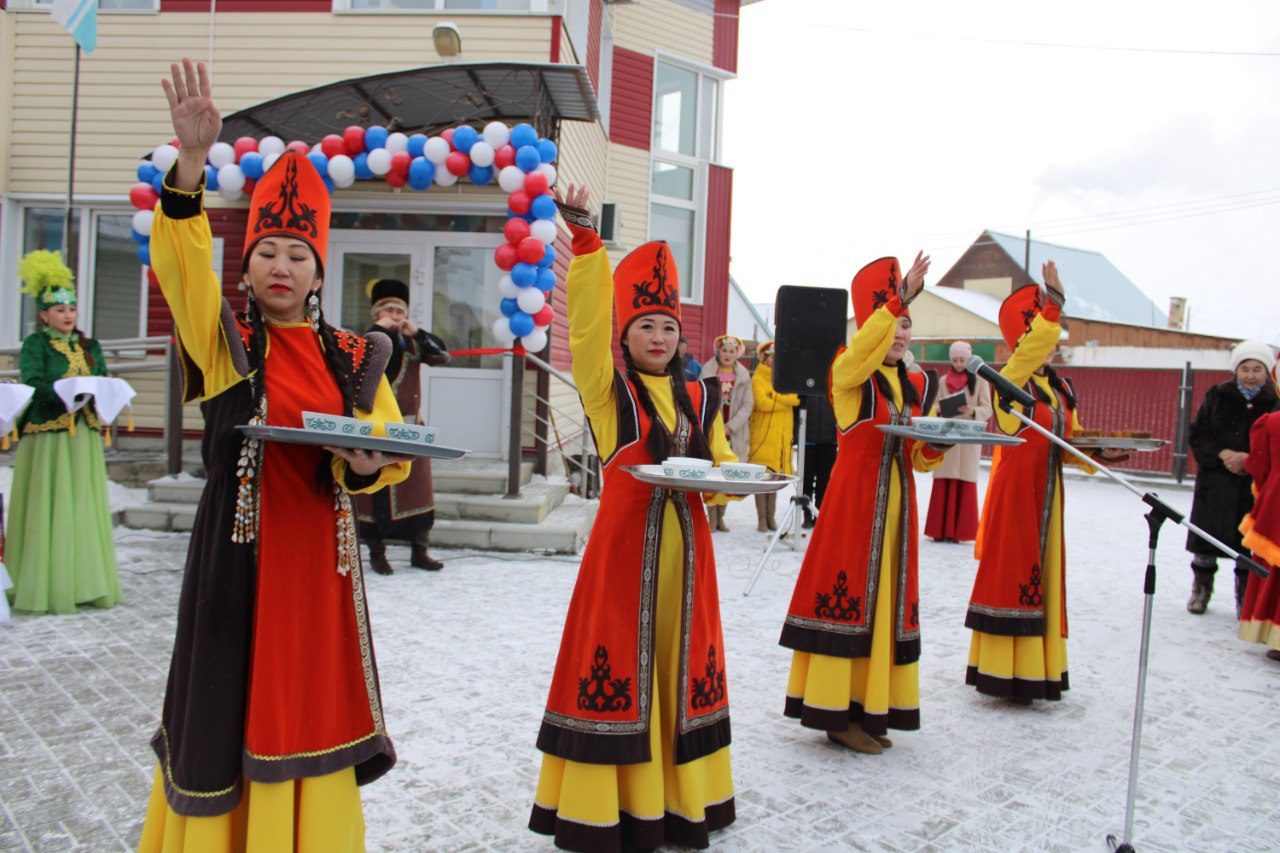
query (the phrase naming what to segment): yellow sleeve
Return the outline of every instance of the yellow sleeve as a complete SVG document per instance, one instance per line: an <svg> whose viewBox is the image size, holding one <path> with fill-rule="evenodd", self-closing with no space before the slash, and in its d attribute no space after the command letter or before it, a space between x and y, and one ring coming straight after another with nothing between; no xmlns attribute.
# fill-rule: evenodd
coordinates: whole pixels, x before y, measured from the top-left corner
<svg viewBox="0 0 1280 853"><path fill-rule="evenodd" d="M569 339L572 361L571 371L594 435L600 457L607 460L617 446L617 413L614 382L615 372L611 345L613 298L613 279L607 252L602 247L593 253L572 258L566 280Z"/></svg>
<svg viewBox="0 0 1280 853"><path fill-rule="evenodd" d="M758 370L752 379L752 387L755 409L764 412L772 412L782 408L796 408L800 403L799 396L794 394L780 394L772 387L771 372L768 379Z"/></svg>
<svg viewBox="0 0 1280 853"><path fill-rule="evenodd" d="M1064 463L1072 465L1078 468L1085 473L1091 475L1097 473L1097 469L1094 465L1084 462L1073 454L1063 451L1062 456ZM1076 411L1071 411L1070 416L1072 433L1082 428L1079 421Z"/></svg>
<svg viewBox="0 0 1280 853"><path fill-rule="evenodd" d="M717 414L710 432L710 448L714 464L718 466L722 463L739 461L730 444L725 434L722 410Z"/></svg>
<svg viewBox="0 0 1280 853"><path fill-rule="evenodd" d="M401 423L402 417L397 401L384 374L380 379L372 411L367 412L357 408L353 413L358 419L374 423L374 435L385 436L385 426L386 422ZM396 462L380 469L378 479L366 488L360 489L347 489L345 479L347 461L337 456L332 456L330 461L331 471L335 481L350 493L373 493L386 486L397 484L406 479L410 471L411 461Z"/></svg>
<svg viewBox="0 0 1280 853"><path fill-rule="evenodd" d="M833 409L840 429L847 429L854 421L861 403L862 387L880 365L892 344L899 318L886 306L875 311L865 324L857 330L848 347L839 354L832 365L832 387Z"/></svg>
<svg viewBox="0 0 1280 853"><path fill-rule="evenodd" d="M940 467L945 457L944 452L935 450L929 446L926 442L912 441L910 457L914 470L921 472L930 472Z"/></svg>
<svg viewBox="0 0 1280 853"><path fill-rule="evenodd" d="M1047 320L1042 316L1037 316L1032 322L1029 332L1020 342L1000 373L1018 388L1024 386L1037 369L1041 367L1057 345L1062 330L1060 325ZM1002 432L1012 435L1022 427L1022 423L1012 415L997 408L997 424ZM993 398L998 404L998 394L992 389Z"/></svg>
<svg viewBox="0 0 1280 853"><path fill-rule="evenodd" d="M182 349L203 375L203 400L215 396L243 379L233 367L228 344L220 319L223 302L220 283L212 268L212 235L206 214L180 219L169 219L157 205L150 242L151 264L173 317Z"/></svg>

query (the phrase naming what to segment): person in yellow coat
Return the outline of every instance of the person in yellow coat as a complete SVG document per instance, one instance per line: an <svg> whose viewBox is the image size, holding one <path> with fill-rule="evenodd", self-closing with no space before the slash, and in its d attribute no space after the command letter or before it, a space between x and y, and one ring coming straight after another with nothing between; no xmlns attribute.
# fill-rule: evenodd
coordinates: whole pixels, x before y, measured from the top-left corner
<svg viewBox="0 0 1280 853"><path fill-rule="evenodd" d="M792 452L794 411L800 404L800 396L793 394L781 394L774 390L772 377L774 342L767 342L758 349L760 362L752 379L754 407L749 423L750 449L749 462L767 466L772 471L784 474L793 474ZM755 496L759 532L777 530L776 515L777 493Z"/></svg>

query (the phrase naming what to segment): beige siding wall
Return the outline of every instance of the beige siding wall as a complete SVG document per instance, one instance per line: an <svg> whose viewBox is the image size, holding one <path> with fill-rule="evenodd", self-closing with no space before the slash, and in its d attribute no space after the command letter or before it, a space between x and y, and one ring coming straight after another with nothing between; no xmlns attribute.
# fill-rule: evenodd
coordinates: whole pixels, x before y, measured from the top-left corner
<svg viewBox="0 0 1280 853"><path fill-rule="evenodd" d="M646 0L642 3L607 6L616 45L645 54L660 51L709 65L713 62L713 16L693 10L671 0Z"/></svg>
<svg viewBox="0 0 1280 853"><path fill-rule="evenodd" d="M650 159L649 152L617 144L609 144L610 169L606 197L600 200L617 203L620 221L619 242L627 249L634 248L647 240Z"/></svg>
<svg viewBox="0 0 1280 853"><path fill-rule="evenodd" d="M970 312L964 310L925 290L911 305L913 336L919 338L949 337L1000 338L999 327ZM850 334L856 329L851 319L849 326Z"/></svg>
<svg viewBox="0 0 1280 853"><path fill-rule="evenodd" d="M13 110L14 39L15 28L14 21L15 15L0 13L0 192L6 192L9 166Z"/></svg>

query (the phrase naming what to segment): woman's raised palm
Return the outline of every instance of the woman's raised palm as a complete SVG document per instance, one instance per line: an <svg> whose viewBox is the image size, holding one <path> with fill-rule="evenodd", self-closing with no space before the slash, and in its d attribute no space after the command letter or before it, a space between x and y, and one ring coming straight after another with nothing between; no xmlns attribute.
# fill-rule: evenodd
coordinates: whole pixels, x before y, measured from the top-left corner
<svg viewBox="0 0 1280 853"><path fill-rule="evenodd" d="M192 149L207 149L218 139L222 126L221 115L213 101L209 76L204 63L195 64L188 58L184 58L181 67L175 63L171 65L172 82L162 78L162 84L170 106L171 122L181 147Z"/></svg>

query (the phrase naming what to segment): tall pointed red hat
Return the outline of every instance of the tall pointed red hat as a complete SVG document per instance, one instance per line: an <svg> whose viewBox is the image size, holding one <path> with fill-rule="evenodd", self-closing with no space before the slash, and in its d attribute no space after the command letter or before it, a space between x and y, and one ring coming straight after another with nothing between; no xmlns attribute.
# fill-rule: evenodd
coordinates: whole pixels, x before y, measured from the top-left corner
<svg viewBox="0 0 1280 853"><path fill-rule="evenodd" d="M1045 306L1044 293L1038 284L1028 284L1013 292L1001 305L999 312L999 324L1002 335L1010 351L1014 350L1021 339L1029 330L1034 319L1041 314Z"/></svg>
<svg viewBox="0 0 1280 853"><path fill-rule="evenodd" d="M669 246L665 241L653 241L637 247L620 262L614 272L614 301L619 337L625 335L628 326L636 317L651 313L664 313L681 323L678 271Z"/></svg>
<svg viewBox="0 0 1280 853"><path fill-rule="evenodd" d="M251 199L243 259L246 264L253 247L262 238L273 235L284 235L301 240L313 248L322 272L326 261L331 205L329 191L311 161L294 151L289 151L281 155L268 172L257 182Z"/></svg>
<svg viewBox="0 0 1280 853"><path fill-rule="evenodd" d="M851 289L855 318L858 327L862 326L876 310L890 302L898 293L902 278L897 258L885 257L871 262L858 271L852 280Z"/></svg>

